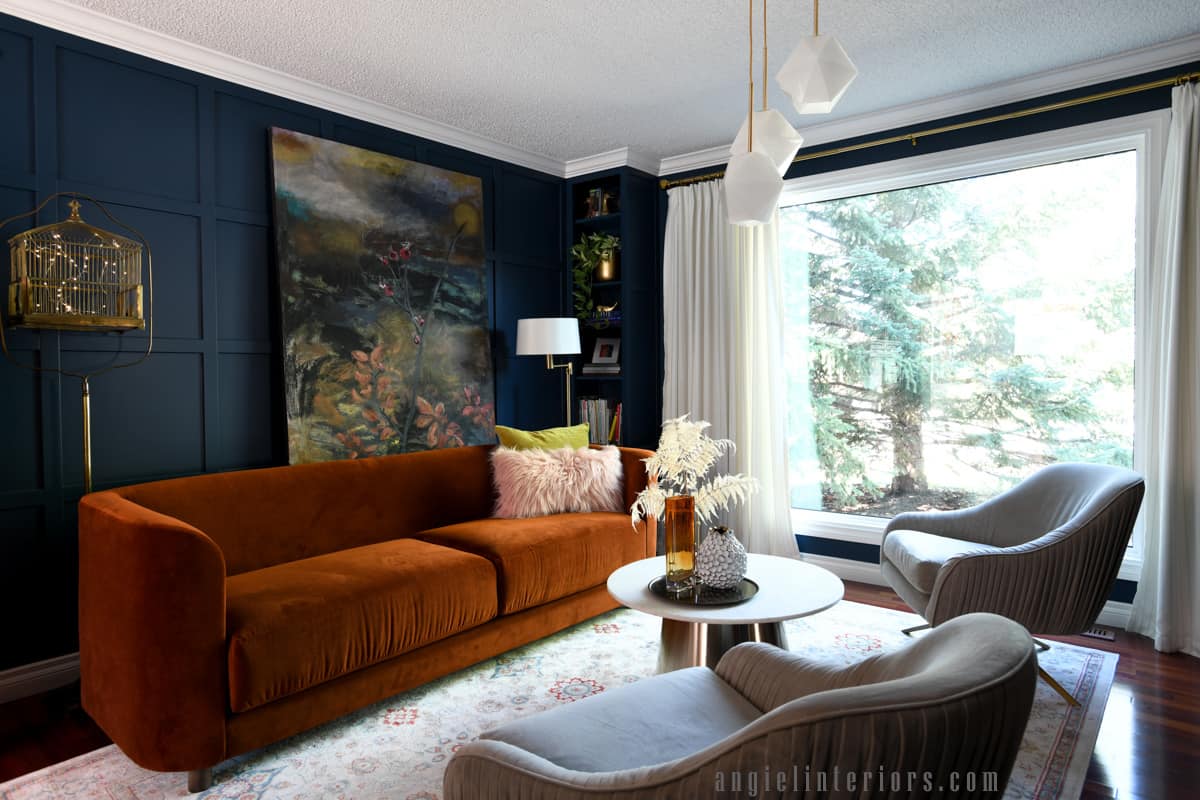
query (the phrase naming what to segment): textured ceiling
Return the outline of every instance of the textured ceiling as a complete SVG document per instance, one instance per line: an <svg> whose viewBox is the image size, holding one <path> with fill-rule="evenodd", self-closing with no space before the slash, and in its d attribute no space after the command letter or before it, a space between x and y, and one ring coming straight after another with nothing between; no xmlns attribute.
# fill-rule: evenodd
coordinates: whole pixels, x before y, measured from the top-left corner
<svg viewBox="0 0 1200 800"><path fill-rule="evenodd" d="M564 162L626 146L653 159L700 150L731 141L746 111L746 3L738 0L197 0L70 0L72 4ZM1200 33L1198 0L827 0L821 7L821 32L838 36L860 72L833 115L800 117L772 84L796 37L811 32L812 0L769 2L771 102L800 127L970 90Z"/></svg>

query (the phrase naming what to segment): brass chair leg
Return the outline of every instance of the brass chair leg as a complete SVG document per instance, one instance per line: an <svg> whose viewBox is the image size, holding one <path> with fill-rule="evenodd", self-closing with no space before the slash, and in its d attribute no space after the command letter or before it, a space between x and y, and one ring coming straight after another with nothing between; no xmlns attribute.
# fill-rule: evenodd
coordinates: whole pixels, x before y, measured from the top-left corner
<svg viewBox="0 0 1200 800"><path fill-rule="evenodd" d="M932 626L928 623L920 625L907 628L900 631L906 636L911 637L915 632L926 629L930 628Z"/></svg>
<svg viewBox="0 0 1200 800"><path fill-rule="evenodd" d="M212 787L213 777L213 772L211 767L206 769L194 770L187 772L187 780L188 790L191 794L205 791Z"/></svg>
<svg viewBox="0 0 1200 800"><path fill-rule="evenodd" d="M1080 703L1059 683L1040 666L1038 666L1038 675L1053 689L1072 707L1080 707Z"/></svg>

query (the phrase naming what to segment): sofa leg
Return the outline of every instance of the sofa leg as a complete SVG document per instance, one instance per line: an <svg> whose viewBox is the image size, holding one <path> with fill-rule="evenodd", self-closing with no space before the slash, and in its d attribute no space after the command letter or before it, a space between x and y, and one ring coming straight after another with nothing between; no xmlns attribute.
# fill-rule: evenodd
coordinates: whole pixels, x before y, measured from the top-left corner
<svg viewBox="0 0 1200 800"><path fill-rule="evenodd" d="M212 768L207 768L203 769L188 771L187 778L188 792L193 793L203 792L212 786L213 778L213 773Z"/></svg>
<svg viewBox="0 0 1200 800"><path fill-rule="evenodd" d="M930 628L932 626L927 623L920 625L911 627L901 630L902 634L911 637L915 632L926 629Z"/></svg>

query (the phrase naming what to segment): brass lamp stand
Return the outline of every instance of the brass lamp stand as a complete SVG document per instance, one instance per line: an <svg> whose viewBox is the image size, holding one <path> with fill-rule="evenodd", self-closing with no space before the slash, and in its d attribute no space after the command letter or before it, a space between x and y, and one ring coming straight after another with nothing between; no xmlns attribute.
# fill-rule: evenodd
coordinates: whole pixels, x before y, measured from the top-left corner
<svg viewBox="0 0 1200 800"><path fill-rule="evenodd" d="M547 369L551 370L563 368L565 381L566 425L571 426L571 381L573 374L573 364L569 360L562 364L554 362L554 355L569 355L580 354L581 350L578 321L575 317L557 318L531 318L518 320L516 351L516 355L545 355Z"/></svg>
<svg viewBox="0 0 1200 800"><path fill-rule="evenodd" d="M71 197L69 219L20 233L10 238L11 278L8 288L7 319L0 326L0 349L13 365L36 372L52 372L81 379L82 441L84 493L93 491L90 404L90 379L110 371L140 364L148 358L153 348L152 314L143 314L142 254L146 255L146 299L151 312L153 303L152 260L148 242L138 231L116 219L103 204L93 198L73 192L53 193L33 210L0 221L0 229L19 219L38 215L49 203L60 197ZM119 332L143 328L147 330L146 350L137 359L84 372L19 363L10 352L4 334L5 324L41 330ZM85 223L79 215L81 198L94 204L110 221L132 233L136 239L116 235Z"/></svg>

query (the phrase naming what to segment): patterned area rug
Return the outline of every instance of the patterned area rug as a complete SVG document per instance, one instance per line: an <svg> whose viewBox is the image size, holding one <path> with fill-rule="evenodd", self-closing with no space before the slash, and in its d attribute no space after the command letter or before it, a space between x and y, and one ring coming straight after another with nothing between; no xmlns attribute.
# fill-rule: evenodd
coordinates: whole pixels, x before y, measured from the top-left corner
<svg viewBox="0 0 1200 800"><path fill-rule="evenodd" d="M323 798L367 800L438 800L446 761L456 749L487 728L636 681L653 673L656 659L659 619L630 610L618 610L264 749L222 764L211 790L201 795L187 795L184 775L148 772L134 765L113 745L0 785L1 799L66 798L148 800L173 797L239 800L312 800ZM1078 798L1116 669L1117 655L1057 643L1040 657L1040 664L1081 701L1081 708L1071 709L1041 680L1024 741L1005 796L1009 798ZM899 630L921 622L917 616L845 601L818 616L786 623L790 648L850 663L872 653L901 646L907 640Z"/></svg>

